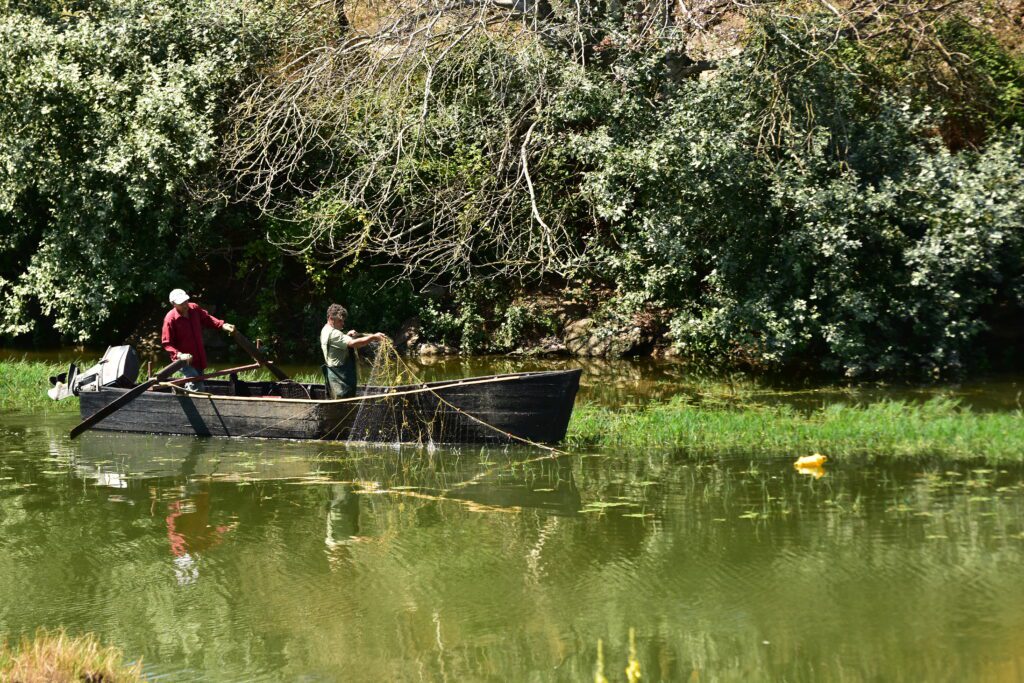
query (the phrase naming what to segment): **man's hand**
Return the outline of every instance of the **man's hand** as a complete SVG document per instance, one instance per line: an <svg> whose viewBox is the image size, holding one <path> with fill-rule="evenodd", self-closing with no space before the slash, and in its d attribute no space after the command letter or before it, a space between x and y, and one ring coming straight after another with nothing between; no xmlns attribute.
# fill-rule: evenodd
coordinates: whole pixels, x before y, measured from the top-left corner
<svg viewBox="0 0 1024 683"><path fill-rule="evenodd" d="M354 329L347 331L346 335L350 337L354 337L358 336L358 332Z"/></svg>
<svg viewBox="0 0 1024 683"><path fill-rule="evenodd" d="M236 328L233 324L225 322L222 327L225 332L229 334L233 334Z"/></svg>
<svg viewBox="0 0 1024 683"><path fill-rule="evenodd" d="M178 353L176 360L185 361L189 365L192 359L192 355L187 353Z"/></svg>

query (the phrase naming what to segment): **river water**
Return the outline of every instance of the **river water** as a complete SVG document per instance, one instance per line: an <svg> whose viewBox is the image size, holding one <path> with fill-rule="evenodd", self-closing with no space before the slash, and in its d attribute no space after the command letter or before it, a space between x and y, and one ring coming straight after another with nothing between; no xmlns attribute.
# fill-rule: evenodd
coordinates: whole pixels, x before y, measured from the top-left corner
<svg viewBox="0 0 1024 683"><path fill-rule="evenodd" d="M593 681L601 647L607 680L624 681L634 633L634 657L645 681L1024 681L1024 470L925 460L897 463L883 456L826 464L824 471L803 475L785 459L717 458L662 451L580 451L554 459L532 449L425 449L251 440L202 439L89 432L72 442L66 436L76 414L0 414L0 632L14 639L41 626L95 633L143 664L148 677L170 681ZM639 401L635 379L594 381L584 391L589 401Z"/></svg>

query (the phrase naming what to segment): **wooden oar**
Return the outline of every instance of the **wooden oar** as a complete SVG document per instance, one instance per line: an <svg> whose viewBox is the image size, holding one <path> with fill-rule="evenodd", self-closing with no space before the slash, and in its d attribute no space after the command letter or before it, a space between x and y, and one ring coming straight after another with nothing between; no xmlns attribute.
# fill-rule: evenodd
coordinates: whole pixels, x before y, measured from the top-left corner
<svg viewBox="0 0 1024 683"><path fill-rule="evenodd" d="M69 437L73 439L83 432L91 428L97 423L126 405L142 394L157 383L162 381L187 364L184 360L178 360L158 371L155 377L138 385L129 391L100 409L72 429Z"/></svg>
<svg viewBox="0 0 1024 683"><path fill-rule="evenodd" d="M203 381L207 379L224 376L232 373L253 370L262 367L257 363L247 365L213 372L199 376L193 377L182 377L166 381L165 384L169 384L173 385L186 383Z"/></svg>
<svg viewBox="0 0 1024 683"><path fill-rule="evenodd" d="M263 354L243 335L236 329L232 334L236 342L245 351L262 367L268 370L279 380L286 380L290 379L287 374L275 365L271 364Z"/></svg>

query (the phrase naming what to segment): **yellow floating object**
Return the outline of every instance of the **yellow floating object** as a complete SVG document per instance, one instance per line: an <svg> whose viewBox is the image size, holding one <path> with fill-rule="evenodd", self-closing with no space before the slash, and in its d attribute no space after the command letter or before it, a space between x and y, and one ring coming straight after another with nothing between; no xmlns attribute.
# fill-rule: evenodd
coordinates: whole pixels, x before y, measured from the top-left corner
<svg viewBox="0 0 1024 683"><path fill-rule="evenodd" d="M815 454L798 458L794 464L796 468L818 468L822 466L827 459L827 456L817 453Z"/></svg>

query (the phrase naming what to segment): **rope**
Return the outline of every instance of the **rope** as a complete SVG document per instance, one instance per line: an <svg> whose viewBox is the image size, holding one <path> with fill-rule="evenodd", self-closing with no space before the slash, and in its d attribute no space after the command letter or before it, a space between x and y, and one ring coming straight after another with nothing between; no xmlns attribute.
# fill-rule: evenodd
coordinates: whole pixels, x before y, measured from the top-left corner
<svg viewBox="0 0 1024 683"><path fill-rule="evenodd" d="M429 392L441 403L466 418L511 440L544 450L553 455L569 455L568 452L549 445L534 441L502 429L468 412L453 404L438 393L438 388L432 387L423 381L390 343L386 343L378 350L378 358L381 352L389 353L421 387L414 389L397 392L393 391L332 400L331 403L355 402L364 402L397 398L410 395ZM502 376L463 382L453 382L444 386L466 386L519 380L525 378L525 374L510 376ZM170 388L172 392L179 392L194 396L213 400L214 395L208 392L201 392L164 382L157 385ZM290 417L254 432L256 434L280 423L292 419L301 419L298 417ZM218 399L236 400L240 397L229 397L217 396ZM333 426L332 431L346 418L342 418ZM283 399L287 401L303 401L307 399Z"/></svg>
<svg viewBox="0 0 1024 683"><path fill-rule="evenodd" d="M305 409L301 415L291 415L264 426L257 430L246 433L228 435L235 437L252 437L290 421L304 419L308 418L315 410L317 406L315 404ZM212 394L209 392L201 392L177 385L162 383L157 386L170 386L171 393L187 395L193 398L207 398L212 404L215 398L220 399L225 397Z"/></svg>
<svg viewBox="0 0 1024 683"><path fill-rule="evenodd" d="M436 391L431 391L438 400L457 412L467 417L481 425L494 431L508 438L535 447L546 450L550 453L561 455L570 455L566 452L546 444L542 444L506 431L479 418L452 404L439 395ZM390 344L386 347L392 352L399 362L412 377L422 384L425 384L405 361Z"/></svg>
<svg viewBox="0 0 1024 683"><path fill-rule="evenodd" d="M525 379L529 373L521 373L510 376L501 376L469 381L454 381L436 389L428 386L424 386L414 389L396 392L389 392L378 394L365 394L360 396L338 399L315 400L319 403L330 403L328 404L368 401L380 399L387 399L428 392L433 393L438 389L443 389L449 386L471 386L481 384L515 381ZM159 387L167 387L203 396L215 396L220 400L262 400L266 397L246 397L214 395L207 392L200 392L193 390L188 390L180 386L162 382L154 386ZM306 402L313 399L296 399L282 398L277 400L285 402Z"/></svg>

